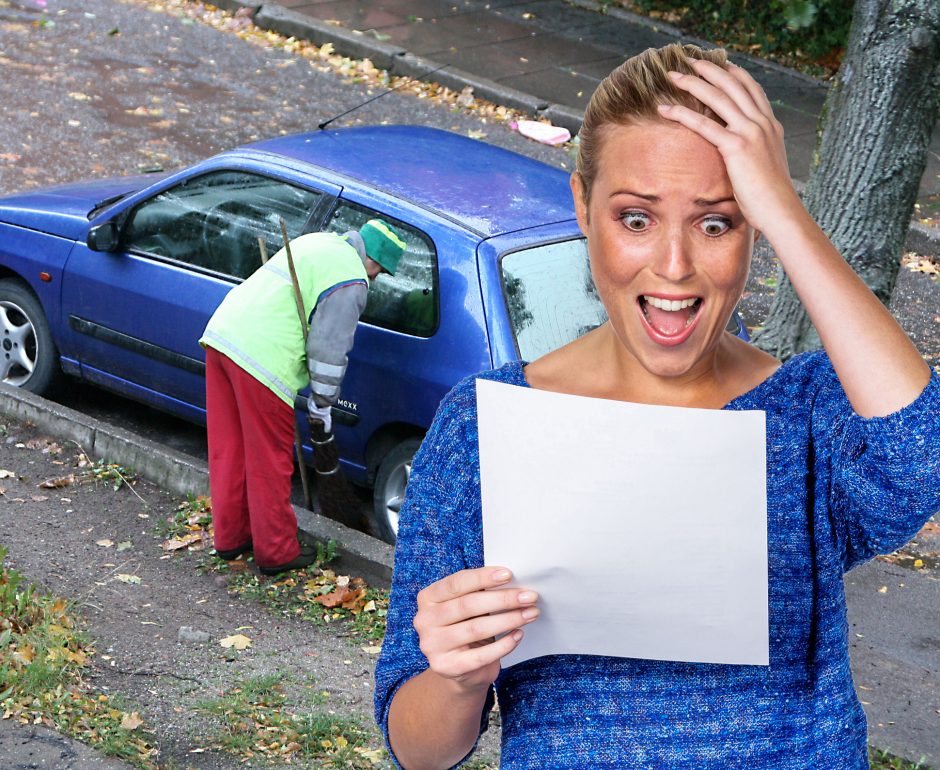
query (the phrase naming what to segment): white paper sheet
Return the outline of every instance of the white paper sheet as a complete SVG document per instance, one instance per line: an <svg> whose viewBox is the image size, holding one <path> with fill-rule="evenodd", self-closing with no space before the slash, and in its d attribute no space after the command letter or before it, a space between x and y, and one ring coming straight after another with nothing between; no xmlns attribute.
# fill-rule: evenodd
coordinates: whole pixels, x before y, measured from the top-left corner
<svg viewBox="0 0 940 770"><path fill-rule="evenodd" d="M765 414L760 411L722 411L652 406L573 396L479 380L477 386L485 563L512 568L515 584L539 591L541 618L525 627L525 637L514 652L502 660L505 667L540 655L578 653L696 662L768 665L768 627Z"/></svg>

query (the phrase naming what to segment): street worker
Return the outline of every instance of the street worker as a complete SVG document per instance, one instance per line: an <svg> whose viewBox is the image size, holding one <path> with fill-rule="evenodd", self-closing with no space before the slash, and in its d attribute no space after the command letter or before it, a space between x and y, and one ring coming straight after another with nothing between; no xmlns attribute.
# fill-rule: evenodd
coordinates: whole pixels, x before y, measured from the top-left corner
<svg viewBox="0 0 940 770"><path fill-rule="evenodd" d="M332 430L330 409L337 400L358 321L366 305L369 284L382 272L394 275L405 246L399 234L383 220L375 219L347 234L317 233L304 234L289 242L297 281L293 283L287 250L283 248L242 283L230 291L211 318L199 343L206 349L207 426L212 513L216 551L221 558L231 560L251 551L262 573L274 574L311 565L316 549L299 541L296 518L291 503L295 421L294 402L297 391L310 384L309 421L328 434ZM310 329L305 341L294 285L298 288Z"/></svg>
<svg viewBox="0 0 940 770"><path fill-rule="evenodd" d="M510 583L512 565L484 562L475 378L463 381L445 398L413 464L400 521L387 630L376 672L375 713L395 760L409 770L452 767L472 751L496 696L501 710L501 769L562 768L744 768L861 770L868 767L865 715L855 694L849 662L843 573L879 553L890 553L911 538L940 506L940 383L905 334L812 220L791 183L780 125L763 91L744 69L729 64L725 52L675 44L641 53L614 70L593 93L581 128L577 170L570 178L577 219L586 238L592 276L610 320L573 342L530 363L518 361L478 376L511 385L590 397L675 407L766 412L769 665L734 665L572 654L543 656L500 668L551 599ZM758 232L770 242L825 347L782 363L725 330L742 294ZM572 511L572 537L589 541L593 533L578 528L578 512ZM696 506L695 495L674 500L676 506Z"/></svg>

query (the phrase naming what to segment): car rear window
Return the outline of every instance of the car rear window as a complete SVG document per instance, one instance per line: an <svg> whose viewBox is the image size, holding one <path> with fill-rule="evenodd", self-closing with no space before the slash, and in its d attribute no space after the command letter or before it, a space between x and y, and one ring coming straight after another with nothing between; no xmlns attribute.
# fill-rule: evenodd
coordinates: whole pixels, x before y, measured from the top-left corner
<svg viewBox="0 0 940 770"><path fill-rule="evenodd" d="M591 277L585 239L571 240L541 245L505 254L501 260L501 274L510 319L520 358L531 361L574 340L605 322L607 316Z"/></svg>

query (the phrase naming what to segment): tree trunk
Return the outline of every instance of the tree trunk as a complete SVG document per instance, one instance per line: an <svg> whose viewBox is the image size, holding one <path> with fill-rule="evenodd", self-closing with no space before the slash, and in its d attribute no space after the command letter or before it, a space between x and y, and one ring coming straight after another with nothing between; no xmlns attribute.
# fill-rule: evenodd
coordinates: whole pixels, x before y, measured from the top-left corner
<svg viewBox="0 0 940 770"><path fill-rule="evenodd" d="M940 0L856 0L847 51L828 93L820 123L820 134L811 174L802 196L807 208L843 256L885 305L889 302L899 270L900 258L927 158L927 151L940 103ZM755 336L756 345L783 360L802 351L820 347L820 340L782 269L775 298L763 328Z"/></svg>

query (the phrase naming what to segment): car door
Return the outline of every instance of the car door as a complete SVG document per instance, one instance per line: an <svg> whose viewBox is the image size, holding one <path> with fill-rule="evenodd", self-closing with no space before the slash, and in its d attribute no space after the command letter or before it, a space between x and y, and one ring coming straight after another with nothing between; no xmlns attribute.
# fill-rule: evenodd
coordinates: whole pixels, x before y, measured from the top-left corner
<svg viewBox="0 0 940 770"><path fill-rule="evenodd" d="M63 311L83 378L193 420L204 420L204 354L198 343L210 316L229 290L261 265L260 237L270 256L282 246L279 222L282 216L291 238L319 225L323 207L338 192L311 188L253 170L217 169L189 176L135 205L124 219L119 251L107 253L93 251L78 243L68 261L63 287Z"/></svg>
<svg viewBox="0 0 940 770"><path fill-rule="evenodd" d="M325 228L336 233L356 229L369 219L379 216L397 229L407 245L396 275L380 275L370 287L368 303L359 324L334 417L337 439L348 472L357 480L365 480L368 465L374 466L379 457L367 457L371 449L389 447L406 436L422 435L431 423L441 397L461 378L491 365L474 256L478 238L450 222L441 221L396 202L371 200L347 188L337 201Z"/></svg>

